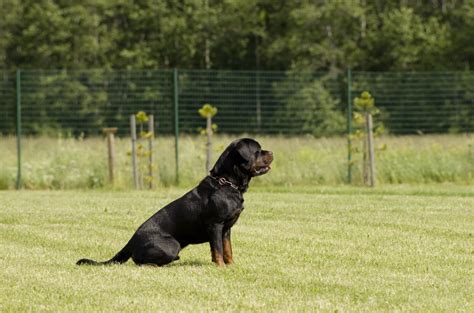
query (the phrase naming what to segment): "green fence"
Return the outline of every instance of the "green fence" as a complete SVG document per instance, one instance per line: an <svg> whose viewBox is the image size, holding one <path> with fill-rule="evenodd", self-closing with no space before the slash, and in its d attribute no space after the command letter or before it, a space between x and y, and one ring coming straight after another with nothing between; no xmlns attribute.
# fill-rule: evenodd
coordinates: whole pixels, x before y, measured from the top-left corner
<svg viewBox="0 0 474 313"><path fill-rule="evenodd" d="M203 123L197 111L206 102L217 107L219 111L215 119L219 133L280 134L287 135L310 134L317 136L341 135L350 131L351 118L346 118L352 109L352 99L363 91L370 91L381 111L377 118L390 134L449 133L465 133L474 132L474 72L371 72L349 71L335 75L329 73L249 71L185 70L19 70L15 72L0 71L0 135L55 135L59 133L75 136L98 136L103 127L118 127L120 135L127 135L129 131L129 115L141 110L155 116L157 134L168 134L197 133Z"/></svg>
<svg viewBox="0 0 474 313"><path fill-rule="evenodd" d="M380 120L392 134L436 133L458 133L474 131L474 72L425 72L405 73L401 72L389 73L363 72L354 72L351 84L355 95L364 90L370 91L376 100L376 104L381 110Z"/></svg>
<svg viewBox="0 0 474 313"><path fill-rule="evenodd" d="M156 132L174 134L177 126L181 133L194 133L203 124L196 110L206 102L218 107L219 113L215 119L221 133L310 134L321 136L344 133L346 129L344 117L348 106L347 99L351 99L364 90L371 91L381 112L380 119L391 134L474 132L474 72L424 72L420 73L364 72L352 72L350 79L347 73L336 75L321 73L190 70L159 70L153 71L109 70L53 71L24 70L15 72L0 72L0 134L16 134L16 92L20 94L22 133L26 135L51 134L62 132L77 135L82 133L87 136L99 134L103 126L116 126L123 133L128 133L128 115L141 110L154 114L158 124ZM179 125L175 125L176 112L178 116ZM347 95L350 86L351 96Z"/></svg>

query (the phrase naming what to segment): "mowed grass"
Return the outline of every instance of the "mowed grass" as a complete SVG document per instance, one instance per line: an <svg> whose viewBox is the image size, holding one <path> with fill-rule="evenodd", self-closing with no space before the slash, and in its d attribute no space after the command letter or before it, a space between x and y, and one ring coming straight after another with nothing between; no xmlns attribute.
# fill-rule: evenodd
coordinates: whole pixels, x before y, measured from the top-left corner
<svg viewBox="0 0 474 313"><path fill-rule="evenodd" d="M468 187L416 187L396 186L372 190L347 187L320 187L259 189L252 186L246 195L245 210L233 230L235 265L219 269L211 264L208 244L188 247L181 252L181 260L164 267L138 267L130 261L126 264L101 267L75 267L76 260L83 257L105 260L114 255L127 241L138 226L159 208L184 193L186 189L162 189L152 192L94 191L0 191L0 312L36 311L75 312L240 311L412 311L473 312L474 242L474 191Z"/></svg>

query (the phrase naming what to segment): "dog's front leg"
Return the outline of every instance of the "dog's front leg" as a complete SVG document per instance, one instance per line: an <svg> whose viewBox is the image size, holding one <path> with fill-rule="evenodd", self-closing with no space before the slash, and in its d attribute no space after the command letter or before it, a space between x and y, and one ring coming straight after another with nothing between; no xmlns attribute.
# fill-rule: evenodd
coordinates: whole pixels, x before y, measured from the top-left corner
<svg viewBox="0 0 474 313"><path fill-rule="evenodd" d="M210 244L212 260L218 266L224 266L223 251L223 224L212 224L209 228L210 240Z"/></svg>
<svg viewBox="0 0 474 313"><path fill-rule="evenodd" d="M227 264L232 264L233 262L233 258L231 242L231 231L229 228L228 230L224 232L223 239L223 252L224 262Z"/></svg>

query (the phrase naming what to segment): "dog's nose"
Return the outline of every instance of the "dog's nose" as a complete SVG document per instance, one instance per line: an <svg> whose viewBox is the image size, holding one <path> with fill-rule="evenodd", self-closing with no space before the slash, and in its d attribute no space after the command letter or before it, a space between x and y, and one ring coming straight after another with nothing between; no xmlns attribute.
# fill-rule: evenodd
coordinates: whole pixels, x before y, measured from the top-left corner
<svg viewBox="0 0 474 313"><path fill-rule="evenodd" d="M271 162L272 160L273 162L273 152L271 151L267 151L267 155Z"/></svg>

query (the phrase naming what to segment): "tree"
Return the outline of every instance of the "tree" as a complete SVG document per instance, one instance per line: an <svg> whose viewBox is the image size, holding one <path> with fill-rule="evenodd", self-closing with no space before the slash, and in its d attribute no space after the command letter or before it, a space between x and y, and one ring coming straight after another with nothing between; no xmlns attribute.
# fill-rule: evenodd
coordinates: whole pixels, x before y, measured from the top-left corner
<svg viewBox="0 0 474 313"><path fill-rule="evenodd" d="M270 49L272 55L283 54L292 61L290 65L293 69L318 70L329 70L335 72L341 71L347 67L351 67L359 63L364 51L357 49L357 43L361 36L361 20L364 16L364 10L360 3L353 1L303 1L298 5L294 7L288 12L289 18L287 31L272 43Z"/></svg>
<svg viewBox="0 0 474 313"><path fill-rule="evenodd" d="M376 70L382 68L386 70L429 70L440 69L444 66L443 61L443 53L449 44L449 29L435 17L430 17L424 20L419 16L410 8L403 7L400 9L395 9L390 11L381 17L380 24L377 29L372 28L368 31L367 40L367 48L370 52L367 69L372 70Z"/></svg>
<svg viewBox="0 0 474 313"><path fill-rule="evenodd" d="M294 92L288 96L283 93L279 96L283 98L284 104L280 110L275 113L276 117L282 125L291 125L291 129L297 133L309 133L317 137L344 133L345 128L344 117L341 111L338 110L339 102L337 98L333 97L324 85L322 79L315 79L311 78L310 81L299 81L289 77L285 83L276 88L286 90L291 90L291 85L298 86Z"/></svg>

